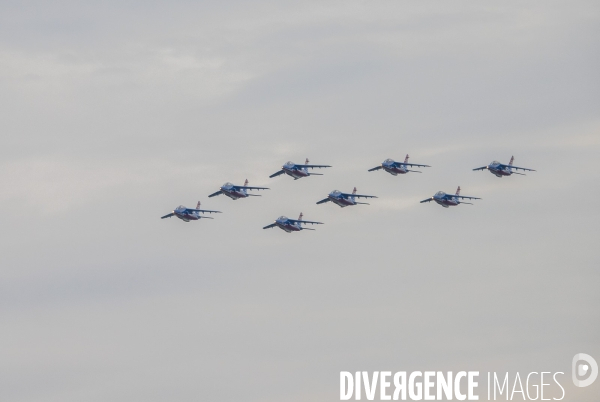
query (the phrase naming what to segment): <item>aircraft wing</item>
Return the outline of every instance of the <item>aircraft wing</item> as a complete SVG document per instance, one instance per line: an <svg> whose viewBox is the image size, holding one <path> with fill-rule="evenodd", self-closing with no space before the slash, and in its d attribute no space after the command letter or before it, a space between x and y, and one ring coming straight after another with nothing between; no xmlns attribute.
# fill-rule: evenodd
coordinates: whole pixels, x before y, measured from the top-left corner
<svg viewBox="0 0 600 402"><path fill-rule="evenodd" d="M284 171L282 170L279 171L269 176L271 178L275 177L284 173Z"/></svg>
<svg viewBox="0 0 600 402"><path fill-rule="evenodd" d="M191 211L205 213L205 212L212 213L223 213L220 211L209 210L197 209L189 209L188 207L187 211Z"/></svg>
<svg viewBox="0 0 600 402"><path fill-rule="evenodd" d="M484 170L488 169L488 166L484 166L482 167L481 167L473 169L473 171Z"/></svg>
<svg viewBox="0 0 600 402"><path fill-rule="evenodd" d="M264 227L263 228L263 229L267 229L275 227L277 225L274 223L269 225L268 225Z"/></svg>
<svg viewBox="0 0 600 402"><path fill-rule="evenodd" d="M209 198L212 197L222 194L222 191L220 190L208 196Z"/></svg>
<svg viewBox="0 0 600 402"><path fill-rule="evenodd" d="M359 198L379 198L376 196L364 195L354 194L341 193L345 196Z"/></svg>
<svg viewBox="0 0 600 402"><path fill-rule="evenodd" d="M422 203L429 202L433 200L433 197L430 197L430 198L420 201L420 203Z"/></svg>
<svg viewBox="0 0 600 402"><path fill-rule="evenodd" d="M296 220L288 219L288 221L293 223L308 224L324 224L321 222L310 221L302 220Z"/></svg>
<svg viewBox="0 0 600 402"><path fill-rule="evenodd" d="M394 163L398 166L402 166L419 167L430 167L432 166L420 164L416 164L400 162L399 162Z"/></svg>
<svg viewBox="0 0 600 402"><path fill-rule="evenodd" d="M506 168L507 167L511 169L521 170L528 171L535 171L535 170L527 168L517 167L518 166L507 165L501 164L502 168Z"/></svg>
<svg viewBox="0 0 600 402"><path fill-rule="evenodd" d="M329 165L297 165L297 166L305 168L325 168L332 167Z"/></svg>
<svg viewBox="0 0 600 402"><path fill-rule="evenodd" d="M375 167L371 169L367 170L370 171L374 171L378 170L382 168L381 166L376 166L378 167Z"/></svg>
<svg viewBox="0 0 600 402"><path fill-rule="evenodd" d="M175 213L171 213L169 214L168 214L164 216L161 217L161 219L169 218L175 215L173 214Z"/></svg>
<svg viewBox="0 0 600 402"><path fill-rule="evenodd" d="M256 190L268 189L270 188L260 187L242 186L235 186L235 188L239 189Z"/></svg>
<svg viewBox="0 0 600 402"><path fill-rule="evenodd" d="M447 194L447 198L455 198L472 199L480 199L482 198L467 196L453 195Z"/></svg>
<svg viewBox="0 0 600 402"><path fill-rule="evenodd" d="M325 199L319 201L315 204L320 204L325 203L330 201L330 199L329 198L325 198Z"/></svg>

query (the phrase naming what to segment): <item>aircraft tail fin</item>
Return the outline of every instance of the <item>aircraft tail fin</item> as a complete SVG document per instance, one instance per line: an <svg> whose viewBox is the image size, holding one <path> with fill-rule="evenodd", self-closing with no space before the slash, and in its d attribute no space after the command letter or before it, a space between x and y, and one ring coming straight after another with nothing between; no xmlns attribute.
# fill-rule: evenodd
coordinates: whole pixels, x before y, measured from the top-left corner
<svg viewBox="0 0 600 402"><path fill-rule="evenodd" d="M515 156L511 156L510 163L509 161L509 166L512 166L513 165L514 157Z"/></svg>
<svg viewBox="0 0 600 402"><path fill-rule="evenodd" d="M461 189L459 185L458 187L455 195L460 195L460 191Z"/></svg>
<svg viewBox="0 0 600 402"><path fill-rule="evenodd" d="M357 190L357 189L355 186L352 193L353 195L356 194Z"/></svg>
<svg viewBox="0 0 600 402"><path fill-rule="evenodd" d="M244 183L244 186L247 186L249 182L248 183L248 179L246 179Z"/></svg>
<svg viewBox="0 0 600 402"><path fill-rule="evenodd" d="M197 203L196 209L200 209L201 203L199 200Z"/></svg>
<svg viewBox="0 0 600 402"><path fill-rule="evenodd" d="M303 215L303 213L301 212L298 219L300 221L302 221Z"/></svg>
<svg viewBox="0 0 600 402"><path fill-rule="evenodd" d="M305 164L308 164L309 163L309 159L307 158L306 157Z"/></svg>
<svg viewBox="0 0 600 402"><path fill-rule="evenodd" d="M408 153L405 158L404 163L408 163L409 157Z"/></svg>

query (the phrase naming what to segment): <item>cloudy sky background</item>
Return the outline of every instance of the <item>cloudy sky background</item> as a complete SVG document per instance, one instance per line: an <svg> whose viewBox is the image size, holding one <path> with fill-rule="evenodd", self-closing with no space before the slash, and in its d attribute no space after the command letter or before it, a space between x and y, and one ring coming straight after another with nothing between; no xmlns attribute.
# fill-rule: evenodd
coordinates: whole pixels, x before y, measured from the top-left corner
<svg viewBox="0 0 600 402"><path fill-rule="evenodd" d="M480 370L483 398L485 371L562 371L568 401L597 401L600 383L579 390L570 383L570 358L581 351L600 359L599 189L600 115L600 7L597 1L559 2L340 2L97 2L0 2L0 206L5 213L0 216L0 401L338 401L340 370ZM323 176L295 181L288 177L267 178L289 159L300 163L308 156L312 162L334 165ZM206 208L224 211L213 220L189 223L158 219L181 203L193 207L198 199ZM206 198L227 180L240 185L247 177L251 184L272 187L259 198L234 201L224 197ZM315 231L291 234L260 228L282 214L295 218L302 211L306 219L326 222ZM402 160L407 152L413 162L433 165L422 173L397 177L367 170L389 157ZM314 205L333 189L349 192L356 185L361 193L380 196L369 205L342 209L332 204ZM463 194L483 197L476 204L447 209L417 202L440 190L453 192L459 184ZM513 154L516 165L538 169L532 174L501 179L472 169L498 159L506 163Z"/></svg>

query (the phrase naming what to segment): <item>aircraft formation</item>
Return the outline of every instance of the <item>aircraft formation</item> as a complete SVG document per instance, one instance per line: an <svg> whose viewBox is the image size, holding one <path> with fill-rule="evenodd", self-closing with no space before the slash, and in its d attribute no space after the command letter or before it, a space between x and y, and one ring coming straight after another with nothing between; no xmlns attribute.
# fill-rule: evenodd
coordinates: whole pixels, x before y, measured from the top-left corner
<svg viewBox="0 0 600 402"><path fill-rule="evenodd" d="M280 170L268 177L272 178L284 174L289 176L296 180L314 175L323 175L319 173L314 173L312 169L330 168L330 165L312 165L307 158L304 165L289 161L282 165ZM316 202L317 205L331 202L343 208L360 204L369 205L368 203L356 201L361 199L378 198L378 196L357 194L356 186L351 193L344 193L338 190L331 191L326 198ZM416 173L423 173L410 168L426 168L432 166L421 164L408 163L409 155L407 154L403 163L387 158L380 165L367 170L370 172L378 170L382 170L395 176L399 174ZM219 190L209 195L209 199L219 195L225 195L233 200L261 195L248 192L255 190L269 190L269 188L248 186L247 178L243 185L235 185L229 182L222 185ZM314 229L303 226L309 224L313 225L324 224L320 222L303 220L303 216L301 212L298 219L291 219L285 216L281 216L272 223L262 228L267 229L277 227L288 233ZM445 208L462 204L473 204L463 200L481 200L479 197L460 195L460 185L454 195L439 191L432 196L419 202L424 203L433 201ZM170 213L161 217L161 219L170 218L174 216L186 222L198 220L205 218L214 219L203 214L207 213L222 213L220 211L200 209L201 204L199 200L195 209L189 208L181 205ZM486 170L500 178L514 174L526 175L515 170L536 171L532 169L513 166L514 155L506 165L494 160L488 165L473 169L473 171L481 171Z"/></svg>

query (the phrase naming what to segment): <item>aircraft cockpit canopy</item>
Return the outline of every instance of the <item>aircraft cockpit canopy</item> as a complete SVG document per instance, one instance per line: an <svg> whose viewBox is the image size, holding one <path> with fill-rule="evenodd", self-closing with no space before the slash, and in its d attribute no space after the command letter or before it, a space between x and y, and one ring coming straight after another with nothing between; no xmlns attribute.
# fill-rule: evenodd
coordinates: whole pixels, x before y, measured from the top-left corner
<svg viewBox="0 0 600 402"><path fill-rule="evenodd" d="M435 195L435 197L442 197L446 195L446 193L442 191L438 191Z"/></svg>
<svg viewBox="0 0 600 402"><path fill-rule="evenodd" d="M227 182L221 187L225 188L229 188L228 189L233 187L233 184L229 182Z"/></svg>
<svg viewBox="0 0 600 402"><path fill-rule="evenodd" d="M289 219L285 216L279 216L281 217L277 218L277 222L278 221L282 222L287 220Z"/></svg>
<svg viewBox="0 0 600 402"><path fill-rule="evenodd" d="M384 161L385 164L389 164L394 163L394 160L389 158Z"/></svg>
<svg viewBox="0 0 600 402"><path fill-rule="evenodd" d="M291 167L295 165L292 161L287 161L284 166L289 167Z"/></svg>
<svg viewBox="0 0 600 402"><path fill-rule="evenodd" d="M501 163L498 161L494 161L493 160L492 165L498 165Z"/></svg>
<svg viewBox="0 0 600 402"><path fill-rule="evenodd" d="M186 209L186 207L182 205L179 206L175 209L178 211L182 211Z"/></svg>
<svg viewBox="0 0 600 402"><path fill-rule="evenodd" d="M331 192L331 195L336 196L338 196L342 194L339 190L335 190Z"/></svg>

